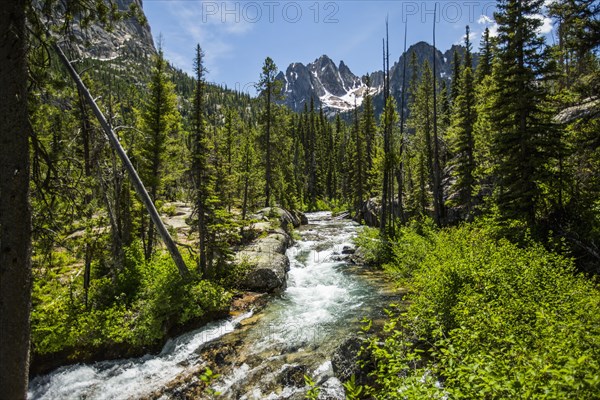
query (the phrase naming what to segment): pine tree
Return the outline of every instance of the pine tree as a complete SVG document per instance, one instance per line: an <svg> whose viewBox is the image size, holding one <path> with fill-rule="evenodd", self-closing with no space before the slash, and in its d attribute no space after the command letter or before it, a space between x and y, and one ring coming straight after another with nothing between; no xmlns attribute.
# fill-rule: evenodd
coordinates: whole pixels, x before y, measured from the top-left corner
<svg viewBox="0 0 600 400"><path fill-rule="evenodd" d="M239 171L239 180L241 188L242 210L242 220L246 219L250 205L254 204L254 200L258 194L258 170L259 160L256 151L257 134L251 124L247 124L242 133L240 146L241 152Z"/></svg>
<svg viewBox="0 0 600 400"><path fill-rule="evenodd" d="M490 39L490 35L489 28L486 27L482 36L480 44L479 56L476 74L477 78L477 83L480 85L484 78L488 76L492 73L492 62L493 58L492 49L492 45Z"/></svg>
<svg viewBox="0 0 600 400"><path fill-rule="evenodd" d="M278 69L271 57L267 57L263 65L259 81L256 87L264 101L264 107L263 121L265 129L264 132L263 143L265 150L265 207L270 206L271 202L272 172L273 167L272 162L272 153L271 130L274 122L272 109L274 101L280 92L280 82L275 79Z"/></svg>
<svg viewBox="0 0 600 400"><path fill-rule="evenodd" d="M384 147L383 162L383 175L384 173L382 196L382 220L380 224L381 233L386 234L387 227L391 227L391 221L393 214L393 203L392 199L393 193L391 189L392 172L394 167L395 157L392 151L393 146L392 142L394 134L394 129L398 122L398 116L396 103L393 97L389 96L386 103L382 117L382 129L388 137L388 144Z"/></svg>
<svg viewBox="0 0 600 400"><path fill-rule="evenodd" d="M453 174L456 179L451 189L458 198L451 203L464 209L467 219L471 217L473 205L474 175L475 167L473 130L476 119L474 82L471 64L471 46L469 38L469 26L466 30L464 62L458 95L455 100L450 130L450 134L453 140L452 147L454 157L452 163L454 168Z"/></svg>
<svg viewBox="0 0 600 400"><path fill-rule="evenodd" d="M317 127L314 103L314 98L311 97L309 114L307 114L308 121L307 128L306 146L305 150L308 178L308 197L309 209L313 209L316 205L318 181L317 174L317 158L316 154L317 150Z"/></svg>
<svg viewBox="0 0 600 400"><path fill-rule="evenodd" d="M156 202L162 186L162 179L164 174L163 167L167 138L172 135L180 129L181 119L178 111L174 85L170 80L167 74L167 66L162 49L159 47L158 53L155 59L149 89L149 94L141 112L140 125L140 131L145 135L141 150L141 162L140 175L148 189L152 201ZM145 255L148 260L154 251L155 231L153 222L148 220L147 232L145 237L146 241Z"/></svg>
<svg viewBox="0 0 600 400"><path fill-rule="evenodd" d="M365 141L363 136L363 132L360 128L358 113L358 108L355 103L353 114L353 122L352 135L354 143L354 148L353 155L356 159L350 164L354 167L352 174L354 178L353 183L354 192L356 196L355 199L355 209L360 209L365 199L366 174L365 151L364 152Z"/></svg>
<svg viewBox="0 0 600 400"><path fill-rule="evenodd" d="M208 271L208 256L210 244L209 226L212 219L212 206L214 194L214 178L209 158L211 146L206 123L205 84L204 52L198 43L195 50L194 68L196 85L194 95L192 118L192 158L191 169L194 185L194 194L195 198L194 211L198 219L199 249L198 269L202 274L206 275Z"/></svg>
<svg viewBox="0 0 600 400"><path fill-rule="evenodd" d="M27 397L27 392L30 340L31 280L31 213L29 195L30 176L29 139L32 135L31 128L28 118L28 94L26 9L29 7L27 1L11 0L3 2L0 12L0 32L3 38L0 44L0 55L3 61L0 65L0 77L2 82L0 92L0 175L0 241L2 248L0 252L0 357L2 364L0 371L0 385L2 396L8 399L23 399Z"/></svg>
<svg viewBox="0 0 600 400"><path fill-rule="evenodd" d="M453 53L453 63L452 61L453 70L451 82L451 98L452 104L458 96L460 91L461 69L462 68L461 64L460 57L456 49Z"/></svg>
<svg viewBox="0 0 600 400"><path fill-rule="evenodd" d="M412 153L414 161L413 169L417 175L418 185L414 185L411 195L413 202L414 211L419 213L424 214L433 200L429 192L433 188L434 182L434 165L433 161L434 157L433 146L433 119L432 72L429 66L429 62L425 61L422 68L421 78L417 85L415 94L411 95L410 117L408 123L409 127L414 131L410 152Z"/></svg>
<svg viewBox="0 0 600 400"><path fill-rule="evenodd" d="M522 219L532 226L536 220L536 207L540 194L540 186L546 174L545 168L552 150L553 132L548 115L543 108L546 98L545 86L539 84L538 80L546 71L545 59L543 54L544 40L537 32L542 22L537 16L543 4L543 0L500 0L495 18L498 23L498 61L494 66L493 77L498 82L493 105L494 113L492 119L494 126L492 153L497 161L497 172L499 181L498 204L502 217Z"/></svg>
<svg viewBox="0 0 600 400"><path fill-rule="evenodd" d="M374 165L374 161L377 153L376 138L377 128L374 109L369 80L367 79L367 92L363 100L361 117L360 122L361 135L364 141L362 145L364 148L364 167L365 179L363 186L366 195L370 198L375 194L375 188L378 187L377 182L377 177L378 173Z"/></svg>

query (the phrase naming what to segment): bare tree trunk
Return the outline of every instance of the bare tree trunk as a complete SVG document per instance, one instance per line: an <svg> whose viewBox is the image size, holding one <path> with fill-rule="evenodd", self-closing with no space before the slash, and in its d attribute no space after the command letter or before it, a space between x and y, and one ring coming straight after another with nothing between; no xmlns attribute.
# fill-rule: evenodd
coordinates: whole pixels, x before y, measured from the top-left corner
<svg viewBox="0 0 600 400"><path fill-rule="evenodd" d="M441 184L441 171L439 151L439 142L437 124L437 85L436 66L435 27L437 11L437 2L434 8L433 39L433 122L433 149L434 153L433 158L433 201L436 224L441 227L444 218L443 207L443 196Z"/></svg>
<svg viewBox="0 0 600 400"><path fill-rule="evenodd" d="M135 189L146 208L163 241L179 271L180 275L185 278L189 277L190 273L174 242L161 219L150 197L136 171L124 150L120 144L116 135L110 126L89 92L81 80L79 76L58 45L54 44L53 46L61 61L64 65L89 104L91 108L104 130L111 145L115 150L128 172Z"/></svg>
<svg viewBox="0 0 600 400"><path fill-rule="evenodd" d="M4 0L0 8L0 224L0 397L7 399L24 400L27 394L30 338L30 327L29 320L31 305L31 213L29 201L29 140L31 129L28 119L27 100L27 72L25 14L26 0Z"/></svg>
<svg viewBox="0 0 600 400"><path fill-rule="evenodd" d="M92 129L88 116L86 104L82 94L78 91L79 108L81 121L81 131L83 144L84 166L84 172L87 179L86 186L91 182L92 170L91 153L90 149L91 145ZM84 302L87 310L88 305L88 296L91 273L92 251L91 245L88 238L86 236L86 240L84 254L84 280L83 284L84 290ZM87 221L90 221L92 217L92 212L89 206L92 199L90 194L87 190L84 199L84 205L87 207L85 211L85 217Z"/></svg>
<svg viewBox="0 0 600 400"><path fill-rule="evenodd" d="M265 207L269 207L270 205L271 173L272 175L271 154L271 91L272 93L271 83L267 83L267 99L266 122L266 135L265 139L266 143L266 165L265 180L266 178L265 187Z"/></svg>
<svg viewBox="0 0 600 400"><path fill-rule="evenodd" d="M406 61L407 57L404 57L402 83L402 96L400 104L400 138L399 161L399 166L397 172L398 196L398 212L401 223L405 222L403 199L403 189L404 181L403 177L404 173L404 165L403 161L405 141L404 134L405 114L404 107L405 109L406 67ZM407 22L405 22L404 43L404 47L403 54L406 54L407 32Z"/></svg>

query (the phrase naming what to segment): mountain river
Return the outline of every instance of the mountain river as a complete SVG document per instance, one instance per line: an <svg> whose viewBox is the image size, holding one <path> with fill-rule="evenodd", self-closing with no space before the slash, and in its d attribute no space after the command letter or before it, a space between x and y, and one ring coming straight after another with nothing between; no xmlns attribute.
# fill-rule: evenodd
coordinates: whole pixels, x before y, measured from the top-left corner
<svg viewBox="0 0 600 400"><path fill-rule="evenodd" d="M328 399L344 399L343 386L333 375L331 356L340 343L350 335L358 331L362 317L383 320L383 308L400 298L385 275L367 268L353 265L343 253L353 248L352 239L361 227L351 220L333 218L329 212L307 213L309 224L298 228L299 238L287 252L290 262L288 287L282 294L275 296L264 309L254 315L250 312L208 325L170 340L159 354L133 359L100 362L62 367L47 375L37 377L30 382L29 399L165 399L198 398L199 376L204 370L209 355L219 367L220 376L211 382L211 390L220 393L213 398L243 400L286 399L302 399L306 390L302 376L309 375L322 386L322 392Z"/></svg>

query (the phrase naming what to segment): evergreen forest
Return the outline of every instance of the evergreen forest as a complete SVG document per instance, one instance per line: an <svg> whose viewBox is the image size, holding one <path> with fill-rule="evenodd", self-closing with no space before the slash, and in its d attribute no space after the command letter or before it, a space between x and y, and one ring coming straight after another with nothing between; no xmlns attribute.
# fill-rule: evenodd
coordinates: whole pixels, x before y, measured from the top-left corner
<svg viewBox="0 0 600 400"><path fill-rule="evenodd" d="M157 354L169 338L227 317L232 304L250 290L247 277L253 267L237 253L276 232L298 239L298 232L281 216L329 210L334 218L351 218L363 226L353 241L366 268L384 276L401 299L386 307L384 322L365 318L357 333L356 372L341 381L346 399L595 399L600 392L600 4L586 0L496 0L497 33L486 29L479 43L471 43L467 25L461 54L454 52L452 77L441 78L432 53L422 63L416 53L405 54L400 97L391 94L389 52L383 48L383 84L381 92L367 90L362 103L349 111L332 114L313 98L297 113L284 106L280 67L268 54L256 76L256 96L211 83L202 42L190 48L193 76L171 65L159 42L156 51L133 51L106 61L82 55L81 32L99 27L110 32L123 20L146 21L136 2L126 11L107 0L4 0L0 14L0 354L0 399L26 399L31 378L64 365ZM210 384L219 377L207 367L192 396L167 398L220 398ZM322 383L307 370L302 372L302 398L325 399ZM551 45L539 32L542 12L554 21L558 38Z"/></svg>

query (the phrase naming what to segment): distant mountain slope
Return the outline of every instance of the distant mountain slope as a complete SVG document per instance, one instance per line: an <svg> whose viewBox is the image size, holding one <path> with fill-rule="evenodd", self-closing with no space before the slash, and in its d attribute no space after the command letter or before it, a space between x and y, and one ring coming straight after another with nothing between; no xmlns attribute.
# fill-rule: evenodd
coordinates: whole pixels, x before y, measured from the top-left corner
<svg viewBox="0 0 600 400"><path fill-rule="evenodd" d="M329 115L346 112L352 109L355 103L360 106L367 91L367 75L359 77L353 74L349 67L342 61L337 66L327 55L323 55L313 62L306 65L299 63L290 64L285 72L281 71L277 77L283 84L283 103L295 111L300 112L312 97L317 107L323 107L324 111ZM418 42L410 47L390 68L390 83L392 95L399 101L402 93L402 80L404 65L404 58L406 57L407 72L406 76L407 84L411 73L409 65L411 54L415 52L419 66L427 61L431 64L434 52L433 46L425 42ZM435 54L436 71L439 78L449 81L452 74L452 61L454 50L458 51L461 56L464 52L464 47L455 45L444 53L436 49ZM377 114L383 107L383 74L381 70L368 74L371 93L374 97L374 102Z"/></svg>
<svg viewBox="0 0 600 400"><path fill-rule="evenodd" d="M129 18L116 22L112 31L108 31L95 24L84 30L79 29L77 25L74 25L74 34L77 39L76 46L81 55L88 58L92 58L100 60L113 60L120 56L127 56L137 58L147 58L156 52L150 26L146 23L142 24L135 18ZM123 12L128 11L132 5L136 5L142 14L142 0L116 0L115 2L119 10Z"/></svg>

